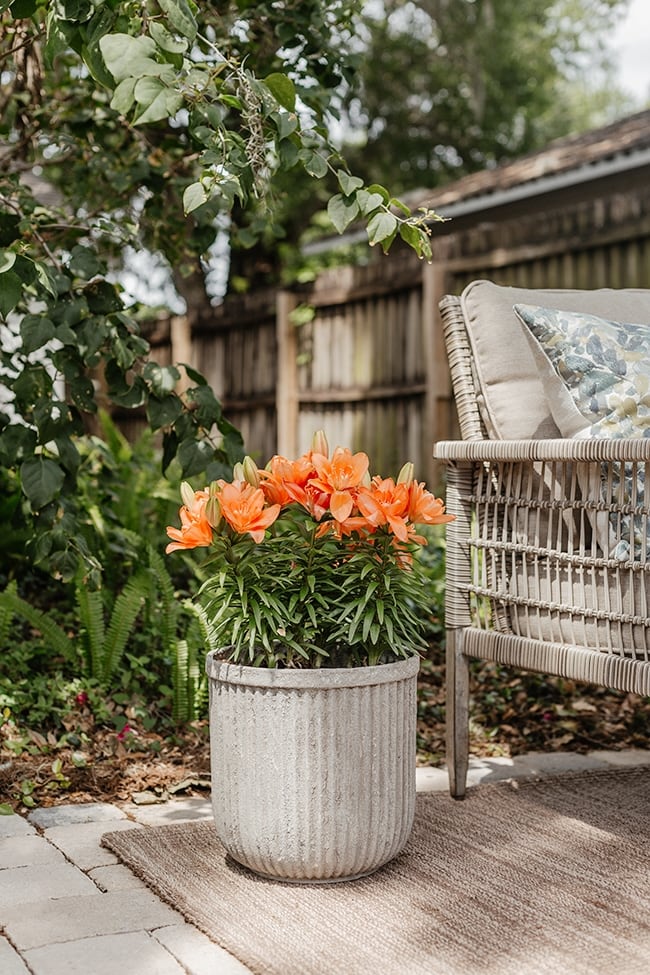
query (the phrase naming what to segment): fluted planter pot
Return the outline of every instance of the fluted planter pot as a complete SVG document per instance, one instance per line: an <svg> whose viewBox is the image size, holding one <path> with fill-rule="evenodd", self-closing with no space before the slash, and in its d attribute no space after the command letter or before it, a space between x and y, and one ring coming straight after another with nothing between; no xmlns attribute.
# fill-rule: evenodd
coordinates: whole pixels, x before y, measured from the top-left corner
<svg viewBox="0 0 650 975"><path fill-rule="evenodd" d="M417 657L377 666L345 669L277 670L224 663L215 652L208 654L206 665L210 686L210 729L213 813L218 836L230 857L261 875L292 882L328 882L346 880L369 874L396 856L405 846L414 820L415 790Z"/></svg>

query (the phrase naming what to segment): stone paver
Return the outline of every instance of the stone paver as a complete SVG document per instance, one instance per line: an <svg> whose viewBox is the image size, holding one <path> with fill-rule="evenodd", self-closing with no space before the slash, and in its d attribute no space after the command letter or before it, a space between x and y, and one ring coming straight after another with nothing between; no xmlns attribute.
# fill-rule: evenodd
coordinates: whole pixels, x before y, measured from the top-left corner
<svg viewBox="0 0 650 975"><path fill-rule="evenodd" d="M28 821L41 829L47 829L51 827L96 822L107 822L125 818L125 813L116 806L108 803L79 803L35 809L28 814Z"/></svg>
<svg viewBox="0 0 650 975"><path fill-rule="evenodd" d="M127 867L120 863L104 866L102 866L89 870L88 874L103 892L119 890L130 890L136 888L142 889L147 886Z"/></svg>
<svg viewBox="0 0 650 975"><path fill-rule="evenodd" d="M59 849L82 870L89 870L95 867L118 863L118 858L112 853L100 845L101 838L105 833L143 827L124 818L112 821L86 822L74 825L54 826L43 831L45 838Z"/></svg>
<svg viewBox="0 0 650 975"><path fill-rule="evenodd" d="M16 814L11 815L0 815L0 838L24 835L36 835L36 830L24 818Z"/></svg>
<svg viewBox="0 0 650 975"><path fill-rule="evenodd" d="M131 803L123 804L121 809L139 824L159 826L188 821L194 821L214 818L211 803L210 797L185 797L172 799L163 804L138 805Z"/></svg>
<svg viewBox="0 0 650 975"><path fill-rule="evenodd" d="M185 970L161 944L145 932L107 935L37 948L24 952L33 975L118 975L122 972L132 972L138 975L185 975Z"/></svg>
<svg viewBox="0 0 650 975"><path fill-rule="evenodd" d="M164 904L149 890L131 889L127 896L124 891L101 892L86 876L86 881L94 888L96 896L73 896L39 900L14 906L5 906L2 910L2 919L6 935L18 950L22 952L37 947L90 938L94 936L152 930L157 927L182 923L184 919L171 908Z"/></svg>
<svg viewBox="0 0 650 975"><path fill-rule="evenodd" d="M190 924L184 924L160 928L153 932L153 936L168 949L190 975L249 975L250 970L224 949L214 943Z"/></svg>
<svg viewBox="0 0 650 975"><path fill-rule="evenodd" d="M0 972L4 975L30 975L29 970L20 956L6 939L0 935Z"/></svg>
<svg viewBox="0 0 650 975"><path fill-rule="evenodd" d="M42 837L35 834L20 834L12 837L0 838L0 870L12 867L66 862L63 854L49 843Z"/></svg>
<svg viewBox="0 0 650 975"><path fill-rule="evenodd" d="M21 905L37 901L47 902L47 898L65 898L71 895L85 896L89 900L101 893L93 881L73 865L65 862L10 868L0 871L0 927L4 926L3 922L8 915L14 913L19 916L24 912Z"/></svg>

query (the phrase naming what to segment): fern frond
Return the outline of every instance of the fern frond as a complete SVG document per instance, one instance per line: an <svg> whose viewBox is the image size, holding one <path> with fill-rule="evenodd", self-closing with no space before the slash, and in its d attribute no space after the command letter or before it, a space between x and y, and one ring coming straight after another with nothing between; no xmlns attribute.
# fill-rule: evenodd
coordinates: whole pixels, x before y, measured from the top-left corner
<svg viewBox="0 0 650 975"><path fill-rule="evenodd" d="M159 622L163 648L163 652L170 652L173 648L176 632L178 617L178 604L176 600L173 582L162 557L152 546L148 544L147 548L150 568L154 575L157 585L161 603Z"/></svg>
<svg viewBox="0 0 650 975"><path fill-rule="evenodd" d="M13 609L6 603L0 602L0 647L6 646L14 613ZM6 587L5 592L13 595L17 595L17 583L13 579Z"/></svg>
<svg viewBox="0 0 650 975"><path fill-rule="evenodd" d="M105 636L104 607L101 591L95 590L90 590L78 580L75 592L78 612L81 625L85 633L86 661L90 677L100 679L102 671Z"/></svg>
<svg viewBox="0 0 650 975"><path fill-rule="evenodd" d="M188 691L188 670L189 650L187 641L179 638L176 642L172 674L172 688L173 692L172 709L173 720L178 724L186 722L190 719L190 703Z"/></svg>
<svg viewBox="0 0 650 975"><path fill-rule="evenodd" d="M108 682L121 658L137 617L147 597L149 585L145 572L140 572L131 578L117 597L114 604L103 650L103 662L101 678L104 683Z"/></svg>
<svg viewBox="0 0 650 975"><path fill-rule="evenodd" d="M37 609L17 594L16 589L8 587L0 595L0 605L3 609L5 614L9 613L9 623L12 614L23 618L33 627L40 632L52 651L68 659L74 659L74 644L62 628L45 613Z"/></svg>

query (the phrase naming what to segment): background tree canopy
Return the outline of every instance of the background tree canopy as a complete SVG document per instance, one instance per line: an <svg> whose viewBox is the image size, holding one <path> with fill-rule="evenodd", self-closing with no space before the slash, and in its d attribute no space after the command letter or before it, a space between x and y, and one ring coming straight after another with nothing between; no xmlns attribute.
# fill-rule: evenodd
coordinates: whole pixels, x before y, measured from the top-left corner
<svg viewBox="0 0 650 975"><path fill-rule="evenodd" d="M222 285L210 284L216 264L229 262L231 286L247 287L278 279L315 211L326 209L331 226L342 232L352 221L365 221L369 242L388 250L397 236L426 259L434 213L412 212L392 192L434 184L535 147L575 124L570 111L557 109L559 95L623 4L614 0L427 0L362 4L359 0L196 3L185 0L0 0L0 318L5 409L0 415L0 466L7 521L21 526L30 540L31 558L70 579L80 558L95 572L100 571L82 531L76 491L80 443L101 396L123 408L145 409L152 429L162 433L164 470L175 460L184 475L223 476L242 452L241 440L199 372L184 365L189 388L178 395L179 368L152 363L137 324L142 311L126 301L121 282L140 253L148 254L147 275L159 268L169 293L183 300L190 318L205 310Z"/></svg>
<svg viewBox="0 0 650 975"><path fill-rule="evenodd" d="M612 83L612 68L603 43L616 20L624 13L628 0L450 0L385 0L380 4L366 4L358 26L359 45L363 50L354 79L344 95L342 130L346 156L357 172L370 180L390 178L396 191L434 186L542 147L554 138L610 121L632 107Z"/></svg>

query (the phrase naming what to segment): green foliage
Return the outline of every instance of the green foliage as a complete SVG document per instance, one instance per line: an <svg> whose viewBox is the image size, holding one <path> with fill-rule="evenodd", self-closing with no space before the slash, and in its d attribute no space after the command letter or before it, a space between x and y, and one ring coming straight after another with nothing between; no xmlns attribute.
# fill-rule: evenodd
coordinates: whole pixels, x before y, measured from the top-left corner
<svg viewBox="0 0 650 975"><path fill-rule="evenodd" d="M87 551L102 571L87 576L78 571L75 585L69 585L31 569L23 553L4 549L0 561L0 577L10 580L0 595L0 704L10 708L20 722L39 727L56 726L75 709L74 696L82 691L89 694L97 723L112 723L113 717L105 702L125 694L125 701L142 700L164 722L172 719L182 723L204 716L207 683L200 664L204 649L203 632L185 598L192 588L194 571L191 555L175 563L173 579L158 549L161 525L170 519L177 506L178 468L173 468L168 479L161 475L159 453L148 430L132 445L127 442L107 416L101 416L103 438L91 436L78 439L80 461L76 500L76 515ZM188 641L187 653L176 651L179 639Z"/></svg>
<svg viewBox="0 0 650 975"><path fill-rule="evenodd" d="M387 662L426 649L423 633L431 598L431 588L417 558L415 545L398 545L390 532L379 530L369 538L357 538L347 547L326 534L318 538L317 525L302 511L286 512L284 527L257 544L249 537L216 536L214 559L205 566L213 571L202 587L211 628L210 644L214 647L229 647L229 659L258 666L361 666ZM405 559L414 559L408 568L403 567Z"/></svg>

